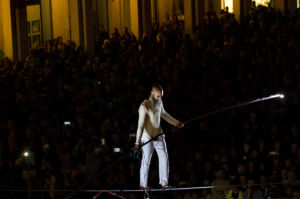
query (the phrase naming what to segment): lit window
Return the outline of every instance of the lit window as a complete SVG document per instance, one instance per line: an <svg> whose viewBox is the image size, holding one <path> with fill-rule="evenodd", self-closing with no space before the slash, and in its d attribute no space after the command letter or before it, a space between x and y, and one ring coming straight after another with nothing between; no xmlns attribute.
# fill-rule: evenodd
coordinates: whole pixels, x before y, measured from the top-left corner
<svg viewBox="0 0 300 199"><path fill-rule="evenodd" d="M221 0L221 5L222 9L226 9L224 8L228 7L228 12L231 12L232 14L233 10L233 0Z"/></svg>
<svg viewBox="0 0 300 199"><path fill-rule="evenodd" d="M260 5L264 6L268 6L268 5L270 2L270 0L255 0L256 4L256 6Z"/></svg>
<svg viewBox="0 0 300 199"><path fill-rule="evenodd" d="M42 40L41 33L42 35L41 28L42 24L41 23L41 9L39 4L35 4L37 5L30 5L26 6L27 18L27 22L28 40L28 45L30 48L34 46L36 46L38 47L42 45Z"/></svg>
<svg viewBox="0 0 300 199"><path fill-rule="evenodd" d="M300 8L300 0L298 0L297 3L297 8Z"/></svg>

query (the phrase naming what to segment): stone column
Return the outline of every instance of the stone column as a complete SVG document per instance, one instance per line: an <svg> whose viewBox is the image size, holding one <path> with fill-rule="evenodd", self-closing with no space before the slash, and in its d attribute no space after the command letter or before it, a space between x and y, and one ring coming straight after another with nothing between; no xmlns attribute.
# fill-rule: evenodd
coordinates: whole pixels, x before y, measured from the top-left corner
<svg viewBox="0 0 300 199"><path fill-rule="evenodd" d="M120 32L121 30L121 20L122 16L121 11L121 0L108 0L108 17L109 29L109 33L111 34L113 33L115 28L118 28Z"/></svg>
<svg viewBox="0 0 300 199"><path fill-rule="evenodd" d="M92 0L82 0L82 12L83 28L84 44L84 48L88 55L93 56L95 52L95 20L92 9Z"/></svg>
<svg viewBox="0 0 300 199"><path fill-rule="evenodd" d="M149 34L151 32L152 26L151 9L151 0L140 0L141 6L140 5L141 9L142 23L143 24L141 24L143 28L141 29L143 29L143 33L145 33Z"/></svg>
<svg viewBox="0 0 300 199"><path fill-rule="evenodd" d="M70 39L75 42L77 46L84 46L84 42L83 25L83 15L82 0L69 0L69 11L70 29Z"/></svg>
<svg viewBox="0 0 300 199"><path fill-rule="evenodd" d="M130 0L130 18L131 32L138 38L142 31L142 28L140 24L141 23L141 19L139 13L140 15L139 8L139 0Z"/></svg>
<svg viewBox="0 0 300 199"><path fill-rule="evenodd" d="M215 11L217 15L219 15L221 8L221 0L210 0L211 2L212 7L214 11Z"/></svg>
<svg viewBox="0 0 300 199"><path fill-rule="evenodd" d="M43 41L51 40L52 38L52 27L51 10L51 0L41 0L41 3L42 27Z"/></svg>
<svg viewBox="0 0 300 199"><path fill-rule="evenodd" d="M249 14L249 12L252 6L252 0L245 0L245 2L243 4L243 13L241 14L242 16L241 15L241 20L244 20Z"/></svg>
<svg viewBox="0 0 300 199"><path fill-rule="evenodd" d="M185 0L184 3L184 15L185 33L192 34L194 30L195 26L195 0Z"/></svg>
<svg viewBox="0 0 300 199"><path fill-rule="evenodd" d="M151 6L151 0L130 0L130 19L131 31L138 39L144 33L150 33L152 25Z"/></svg>
<svg viewBox="0 0 300 199"><path fill-rule="evenodd" d="M288 10L292 11L293 13L297 8L297 0L288 0Z"/></svg>
<svg viewBox="0 0 300 199"><path fill-rule="evenodd" d="M173 0L157 0L158 17L158 21L160 24L164 22L166 22L167 19L166 18L167 14L171 16L175 13L173 13L174 8L173 10L174 5L173 4Z"/></svg>
<svg viewBox="0 0 300 199"><path fill-rule="evenodd" d="M158 17L157 14L157 7L156 0L151 0L151 16L153 21L154 19L157 23L158 18L156 17Z"/></svg>
<svg viewBox="0 0 300 199"><path fill-rule="evenodd" d="M20 61L25 60L27 55L28 55L28 51L27 22L27 18L26 5L24 2L17 0L19 1L14 0L16 1L12 1L11 7L12 11L12 16L13 44L14 60L16 60Z"/></svg>
<svg viewBox="0 0 300 199"><path fill-rule="evenodd" d="M280 10L280 11L284 13L285 11L285 0L274 0L275 4L275 8Z"/></svg>
<svg viewBox="0 0 300 199"><path fill-rule="evenodd" d="M203 24L203 20L205 13L205 1L203 0L195 0L195 25L198 26Z"/></svg>
<svg viewBox="0 0 300 199"><path fill-rule="evenodd" d="M51 0L52 21L52 25L53 37L56 38L60 36L61 37L62 37L64 42L70 40L70 29L69 10L69 5L68 0Z"/></svg>
<svg viewBox="0 0 300 199"><path fill-rule="evenodd" d="M210 0L204 0L204 14L206 14L209 10L213 8L212 1Z"/></svg>
<svg viewBox="0 0 300 199"><path fill-rule="evenodd" d="M243 0L233 0L233 12L235 16L236 20L240 21L241 17L241 12L243 12L242 10L242 6L241 4Z"/></svg>
<svg viewBox="0 0 300 199"><path fill-rule="evenodd" d="M121 6L122 10L123 14L122 13L123 18L122 23L122 28L127 27L128 27L129 31L131 27L129 26L131 26L130 19L130 0L122 0L122 8Z"/></svg>
<svg viewBox="0 0 300 199"><path fill-rule="evenodd" d="M104 25L105 30L107 31L109 30L108 15L108 8L107 1L105 0L98 0L96 1L97 11L97 17L98 25Z"/></svg>

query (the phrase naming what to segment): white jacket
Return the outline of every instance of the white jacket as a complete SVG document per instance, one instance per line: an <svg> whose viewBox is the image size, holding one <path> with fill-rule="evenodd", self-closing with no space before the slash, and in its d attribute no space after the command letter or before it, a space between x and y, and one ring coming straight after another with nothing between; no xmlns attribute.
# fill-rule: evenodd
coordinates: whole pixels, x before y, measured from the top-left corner
<svg viewBox="0 0 300 199"><path fill-rule="evenodd" d="M164 109L163 104L161 100L159 101L158 102L157 106L153 107L151 101L146 99L142 103L139 108L139 112L138 127L136 137L136 144L138 144L142 141L145 142L158 135L162 133L163 132L160 125L161 117L169 123L175 126L179 125L179 121L175 119L167 113Z"/></svg>

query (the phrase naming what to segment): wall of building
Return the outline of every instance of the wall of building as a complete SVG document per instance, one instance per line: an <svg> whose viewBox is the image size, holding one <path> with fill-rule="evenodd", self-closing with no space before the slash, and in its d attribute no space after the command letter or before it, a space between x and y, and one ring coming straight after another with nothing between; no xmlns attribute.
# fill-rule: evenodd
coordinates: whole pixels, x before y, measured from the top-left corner
<svg viewBox="0 0 300 199"><path fill-rule="evenodd" d="M95 25L96 27L95 19L92 7L93 5L91 0L82 0L82 28L79 29L83 30L81 35L83 36L83 43L84 48L88 55L93 56L95 52Z"/></svg>
<svg viewBox="0 0 300 199"><path fill-rule="evenodd" d="M299 0L288 0L288 9L293 10L297 9L297 1Z"/></svg>
<svg viewBox="0 0 300 199"><path fill-rule="evenodd" d="M11 9L10 0L1 0L0 3L0 50L4 52L4 56L6 56L10 58L11 59L13 59L13 46L12 33L11 14Z"/></svg>
<svg viewBox="0 0 300 199"><path fill-rule="evenodd" d="M235 16L235 17L239 22L241 15L240 17L241 13L241 4L240 0L234 0L233 3L233 12Z"/></svg>
<svg viewBox="0 0 300 199"><path fill-rule="evenodd" d="M56 38L59 36L60 36L64 39L62 40L65 41L70 40L70 31L69 12L69 5L68 0L53 0L51 1L52 13L52 21L53 33L53 37Z"/></svg>
<svg viewBox="0 0 300 199"><path fill-rule="evenodd" d="M172 15L174 14L174 4L173 0L157 0L156 3L157 8L158 12L157 11L158 18L158 22L161 23L165 22L167 20L166 16L167 14Z"/></svg>
<svg viewBox="0 0 300 199"><path fill-rule="evenodd" d="M285 8L285 1L283 0L276 0L274 1L275 5L275 8L281 10L279 11L284 12Z"/></svg>
<svg viewBox="0 0 300 199"><path fill-rule="evenodd" d="M4 45L3 30L3 26L2 19L3 21L2 16L2 4L0 1L0 51L1 51L0 53L3 52ZM2 54L0 54L0 59L2 58Z"/></svg>
<svg viewBox="0 0 300 199"><path fill-rule="evenodd" d="M107 1L105 0L98 0L96 1L97 11L97 24L99 25L103 24L105 28L107 32L108 30L108 10Z"/></svg>
<svg viewBox="0 0 300 199"><path fill-rule="evenodd" d="M80 16L78 13L80 9L82 9L80 4L81 2L77 0L69 0L69 4L70 18L70 22L69 20L71 30L70 33L70 39L76 43L78 45L82 45L82 40L80 36L80 21L83 19L79 19L79 15Z"/></svg>
<svg viewBox="0 0 300 199"><path fill-rule="evenodd" d="M130 0L130 20L131 31L134 35L138 36L140 34L139 21L138 4L138 0Z"/></svg>
<svg viewBox="0 0 300 199"><path fill-rule="evenodd" d="M131 25L130 10L130 0L123 0L123 10L124 8L123 15L123 23L124 27L128 27L130 31Z"/></svg>
<svg viewBox="0 0 300 199"><path fill-rule="evenodd" d="M121 0L115 0L113 1L108 1L108 10L109 28L109 32L112 33L113 33L115 28L121 29L121 15L122 17L121 8Z"/></svg>
<svg viewBox="0 0 300 199"><path fill-rule="evenodd" d="M43 38L44 42L48 40L52 39L52 23L51 14L52 16L51 9L51 0L41 0L41 10L42 20Z"/></svg>

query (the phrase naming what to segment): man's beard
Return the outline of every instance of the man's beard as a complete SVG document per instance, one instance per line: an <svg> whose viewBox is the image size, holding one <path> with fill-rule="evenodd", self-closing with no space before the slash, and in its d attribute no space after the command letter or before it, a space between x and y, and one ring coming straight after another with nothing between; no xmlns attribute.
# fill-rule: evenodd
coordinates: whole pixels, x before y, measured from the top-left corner
<svg viewBox="0 0 300 199"><path fill-rule="evenodd" d="M151 101L151 103L153 108L157 108L159 104L159 100L157 100L153 97L155 96L152 96Z"/></svg>

